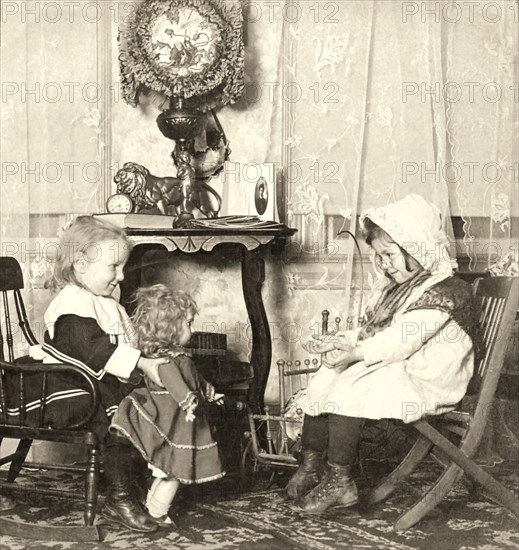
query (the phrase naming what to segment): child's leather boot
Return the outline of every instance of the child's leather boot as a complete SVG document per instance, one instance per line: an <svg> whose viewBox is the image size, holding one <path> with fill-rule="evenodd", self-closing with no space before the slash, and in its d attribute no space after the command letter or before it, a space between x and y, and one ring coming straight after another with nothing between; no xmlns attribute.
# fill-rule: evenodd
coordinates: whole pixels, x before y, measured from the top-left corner
<svg viewBox="0 0 519 550"><path fill-rule="evenodd" d="M320 483L311 490L304 498L302 502L303 511L313 514L318 514L322 513L328 509L337 506L342 506L346 507L354 505L358 502L358 493L356 485L351 476L351 467L329 463L329 469L323 477Z"/></svg>
<svg viewBox="0 0 519 550"><path fill-rule="evenodd" d="M302 450L302 461L297 471L291 478L284 491L284 497L288 500L295 500L300 498L313 488L320 483L324 465L323 462L322 453L311 450Z"/></svg>
<svg viewBox="0 0 519 550"><path fill-rule="evenodd" d="M157 530L158 526L142 507L133 494L129 486L124 483L114 483L110 487L101 515L105 518L120 524L131 530L139 532L153 532Z"/></svg>

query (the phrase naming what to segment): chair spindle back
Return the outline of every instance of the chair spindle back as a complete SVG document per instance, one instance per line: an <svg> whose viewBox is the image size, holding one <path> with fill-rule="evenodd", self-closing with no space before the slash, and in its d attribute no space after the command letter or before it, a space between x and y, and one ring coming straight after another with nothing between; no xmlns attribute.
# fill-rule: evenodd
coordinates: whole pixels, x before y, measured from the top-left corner
<svg viewBox="0 0 519 550"><path fill-rule="evenodd" d="M510 277L489 277L476 280L474 284L474 293L480 313L479 325L484 351L475 369L470 393L477 393L485 380L485 396L481 392L478 398L480 402L493 397L498 382L501 369L503 364L507 346L505 339L505 328L513 324L519 305L519 279Z"/></svg>

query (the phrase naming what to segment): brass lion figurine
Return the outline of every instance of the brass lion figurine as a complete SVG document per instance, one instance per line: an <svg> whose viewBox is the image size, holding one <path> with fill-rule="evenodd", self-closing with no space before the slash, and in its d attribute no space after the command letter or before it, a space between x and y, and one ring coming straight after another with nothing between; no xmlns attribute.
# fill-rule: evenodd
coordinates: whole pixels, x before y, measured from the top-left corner
<svg viewBox="0 0 519 550"><path fill-rule="evenodd" d="M156 208L164 215L173 215L178 216L182 210L183 196L182 179L174 177L164 177L162 178L152 175L146 167L132 162L126 162L114 177L114 181L117 185L117 192L127 194L132 198L134 205L134 212L137 213L142 210Z"/></svg>

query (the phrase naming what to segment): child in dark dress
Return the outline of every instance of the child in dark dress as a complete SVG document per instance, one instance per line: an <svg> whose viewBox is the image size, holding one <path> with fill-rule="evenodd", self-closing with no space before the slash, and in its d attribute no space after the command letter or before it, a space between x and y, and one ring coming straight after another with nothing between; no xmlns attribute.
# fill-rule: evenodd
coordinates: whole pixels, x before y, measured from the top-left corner
<svg viewBox="0 0 519 550"><path fill-rule="evenodd" d="M214 387L201 377L184 347L191 338L191 325L197 310L196 304L190 296L184 293L171 291L168 287L159 284L137 290L135 314L133 318L138 344L144 355L151 358L168 357L169 362L159 366L159 374L163 389L146 377L146 387L136 389L121 402L113 418L110 430L128 439L147 461L155 479L148 493L146 504L149 515L166 525L172 523L168 516L168 511L180 484L202 483L218 479L225 475L220 462L217 445L213 438L204 410L204 401L216 401L222 397L215 394Z"/></svg>

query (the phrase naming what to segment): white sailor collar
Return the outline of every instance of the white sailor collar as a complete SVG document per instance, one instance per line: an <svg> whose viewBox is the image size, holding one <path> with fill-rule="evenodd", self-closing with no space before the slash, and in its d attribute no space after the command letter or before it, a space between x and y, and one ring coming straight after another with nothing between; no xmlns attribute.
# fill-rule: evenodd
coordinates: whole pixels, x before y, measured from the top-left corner
<svg viewBox="0 0 519 550"><path fill-rule="evenodd" d="M44 318L45 325L51 339L54 337L54 325L59 317L65 315L76 315L82 317L95 319L103 331L110 336L122 336L127 344L134 344L136 335L134 328L124 308L112 297L97 296L85 289L76 285L70 284L62 289L50 304L45 313Z"/></svg>

